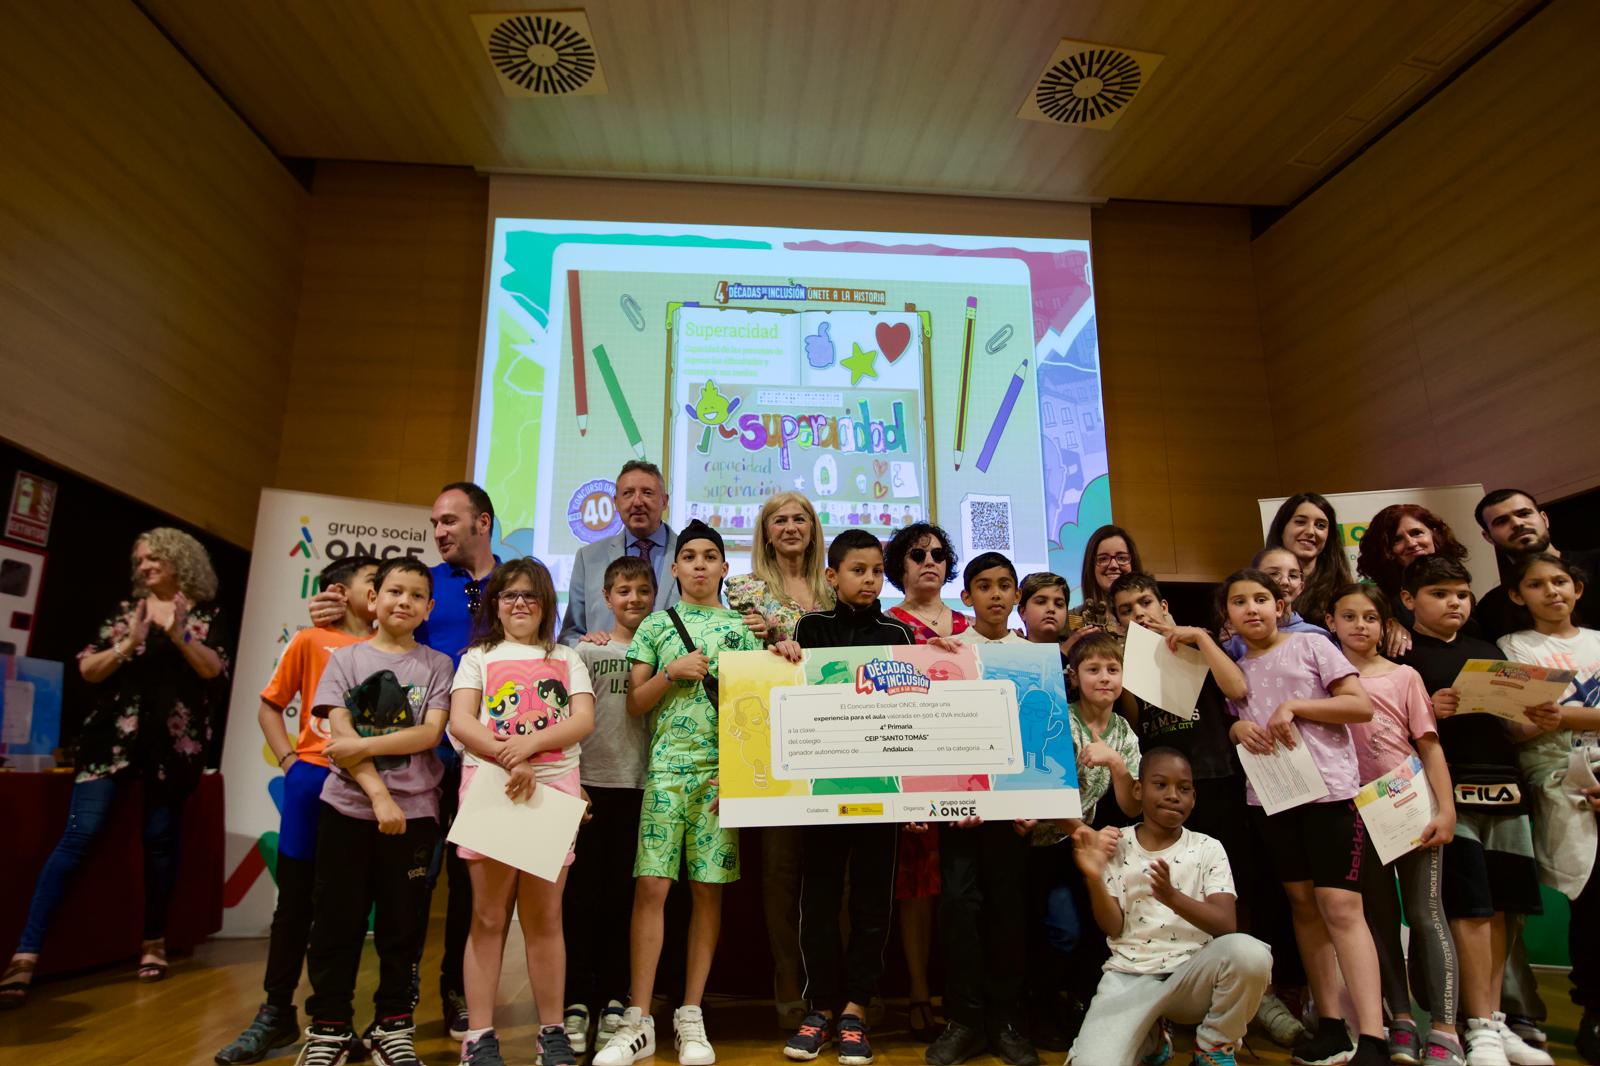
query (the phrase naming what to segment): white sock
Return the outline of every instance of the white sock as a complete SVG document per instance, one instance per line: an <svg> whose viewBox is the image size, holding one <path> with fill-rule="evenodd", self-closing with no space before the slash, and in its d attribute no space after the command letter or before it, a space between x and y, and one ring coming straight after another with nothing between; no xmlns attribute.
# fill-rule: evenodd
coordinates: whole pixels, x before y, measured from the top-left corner
<svg viewBox="0 0 1600 1066"><path fill-rule="evenodd" d="M479 1039L485 1035L493 1032L493 1026L480 1029L469 1029L464 1039L464 1043L470 1043Z"/></svg>

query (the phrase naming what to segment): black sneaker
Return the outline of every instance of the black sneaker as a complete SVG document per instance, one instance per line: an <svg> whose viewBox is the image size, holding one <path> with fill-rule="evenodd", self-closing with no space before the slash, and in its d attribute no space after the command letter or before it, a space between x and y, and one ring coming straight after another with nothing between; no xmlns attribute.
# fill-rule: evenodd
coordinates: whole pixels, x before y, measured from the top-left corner
<svg viewBox="0 0 1600 1066"><path fill-rule="evenodd" d="M296 1042L300 1037L296 1008L292 1005L285 1007L263 1004L252 1022L234 1041L216 1053L213 1061L221 1066L234 1066L262 1061L272 1051Z"/></svg>
<svg viewBox="0 0 1600 1066"><path fill-rule="evenodd" d="M345 1066L349 1061L349 1046L356 1038L354 1032L347 1025L314 1023L305 1029L305 1042L295 1062L295 1066Z"/></svg>
<svg viewBox="0 0 1600 1066"><path fill-rule="evenodd" d="M370 1046L375 1066L421 1066L415 1051L414 1038L415 1026L411 1015L400 1015L376 1021L371 1029Z"/></svg>
<svg viewBox="0 0 1600 1066"><path fill-rule="evenodd" d="M874 1056L865 1025L862 1019L852 1014L842 1014L839 1019L837 1028L838 1062L843 1066L870 1066Z"/></svg>
<svg viewBox="0 0 1600 1066"><path fill-rule="evenodd" d="M1010 1066L1040 1066L1041 1061L1031 1040L1012 1023L1007 1022L997 1028L990 1038L990 1047L999 1058Z"/></svg>
<svg viewBox="0 0 1600 1066"><path fill-rule="evenodd" d="M1581 1058L1592 1066L1600 1066L1600 1010L1589 1008L1584 1011L1578 1027L1575 1042L1575 1049Z"/></svg>
<svg viewBox="0 0 1600 1066"><path fill-rule="evenodd" d="M830 1020L825 1016L816 1012L811 1012L804 1017L796 1032L790 1037L782 1050L786 1058L796 1061L811 1061L817 1058L821 1051L827 1047L830 1042Z"/></svg>
<svg viewBox="0 0 1600 1066"><path fill-rule="evenodd" d="M455 1040L463 1040L469 1030L468 1013L464 994L452 992L443 995L443 1011L445 1023L449 1036Z"/></svg>
<svg viewBox="0 0 1600 1066"><path fill-rule="evenodd" d="M1292 1052L1291 1061L1299 1066L1335 1066L1348 1062L1355 1050L1343 1021L1336 1018L1320 1017L1316 1031L1305 1040L1296 1044Z"/></svg>
<svg viewBox="0 0 1600 1066"><path fill-rule="evenodd" d="M987 1049L987 1042L983 1033L977 1029L952 1020L928 1048L925 1054L925 1062L931 1066L957 1066Z"/></svg>
<svg viewBox="0 0 1600 1066"><path fill-rule="evenodd" d="M491 1029L474 1041L463 1043L460 1060L460 1066L505 1066L495 1031Z"/></svg>
<svg viewBox="0 0 1600 1066"><path fill-rule="evenodd" d="M541 1066L577 1066L577 1057L572 1046L570 1037L563 1026L543 1026L538 1035L538 1061Z"/></svg>

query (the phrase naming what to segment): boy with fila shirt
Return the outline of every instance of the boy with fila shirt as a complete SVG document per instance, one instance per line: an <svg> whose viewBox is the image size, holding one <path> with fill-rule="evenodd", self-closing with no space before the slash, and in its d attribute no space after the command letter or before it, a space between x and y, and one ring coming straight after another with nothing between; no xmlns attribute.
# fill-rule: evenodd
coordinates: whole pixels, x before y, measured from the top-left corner
<svg viewBox="0 0 1600 1066"><path fill-rule="evenodd" d="M575 647L588 671L595 694L595 731L584 741L579 779L590 801L590 819L580 830L578 856L569 871L563 927L567 950L565 1025L576 1053L587 1050L589 1003L603 1003L595 1042L602 1045L614 1034L623 1017L629 979L629 928L624 917L632 908L632 872L650 741L647 719L628 715L626 704L629 665L626 652L638 626L652 610L656 594L655 570L645 559L632 555L616 558L605 569L602 588L605 605L614 617L606 644L584 638Z"/></svg>
<svg viewBox="0 0 1600 1066"><path fill-rule="evenodd" d="M409 555L383 562L370 593L378 626L370 640L336 649L330 655L313 699L313 713L331 723L324 754L337 769L324 782L318 835L314 917L307 967L313 991L305 1006L311 1022L299 1066L344 1066L351 1054L354 989L371 913L380 971L369 1047L378 1066L406 1066L415 1062L411 971L426 931L426 873L438 834L439 785L444 769L436 752L449 710L453 669L449 657L417 643L414 634L432 610L432 572Z"/></svg>
<svg viewBox="0 0 1600 1066"><path fill-rule="evenodd" d="M998 643L1029 643L1026 639L1009 629L1010 614L1019 601L1017 573L1010 559L997 552L986 552L970 560L963 572L962 602L974 610L974 624L954 637L959 643L979 644Z"/></svg>
<svg viewBox="0 0 1600 1066"><path fill-rule="evenodd" d="M838 1061L845 1066L865 1066L874 1060L865 1022L866 1006L877 992L890 927L899 826L893 823L804 827L799 932L805 984L802 994L810 1003L810 1011L783 1049L787 1059L811 1061L832 1041L838 1042ZM773 650L797 663L804 648L915 644L912 627L882 613L878 597L883 585L884 553L878 538L866 531L852 528L835 536L829 546L825 578L835 593L835 608L806 614L797 622L793 641L780 641ZM847 868L849 936L841 951L840 910L845 896Z"/></svg>
<svg viewBox="0 0 1600 1066"><path fill-rule="evenodd" d="M1472 608L1470 575L1460 562L1438 555L1419 557L1407 566L1402 579L1402 602L1414 614L1412 649L1399 661L1417 670L1432 698L1440 742L1455 785L1457 824L1454 838L1445 845L1441 897L1460 960L1463 1006L1467 1016L1466 1045L1468 1066L1543 1066L1554 1061L1546 1052L1527 1044L1508 1026L1499 1006L1506 963L1506 914L1538 914L1541 908L1530 822L1520 788L1516 743L1560 727L1560 714L1552 707L1528 708L1526 726L1485 714L1455 716L1460 694L1451 687L1466 661L1502 658L1497 646L1462 633Z"/></svg>
<svg viewBox="0 0 1600 1066"><path fill-rule="evenodd" d="M1164 1063L1171 1053L1162 1018L1199 1026L1192 1066L1235 1066L1234 1047L1244 1035L1271 973L1271 952L1264 943L1236 931L1235 893L1227 856L1219 842L1184 826L1195 804L1194 780L1187 759L1175 749L1158 747L1145 754L1142 775L1135 786L1144 820L1128 829L1079 827L1073 837L1075 859L1086 880L1095 920L1107 937L1111 955L1068 1060L1081 1066L1120 1066L1140 1061Z"/></svg>
<svg viewBox="0 0 1600 1066"><path fill-rule="evenodd" d="M321 813L320 792L330 771L323 749L327 738L326 721L311 713L317 687L332 650L370 638L374 610L369 594L380 562L371 556L351 555L327 564L319 576L318 589L344 593L345 615L336 626L303 628L289 640L261 697L258 720L269 747L284 776L275 880L278 894L271 928L263 986L267 997L251 1024L231 1043L213 1056L219 1066L259 1062L275 1049L295 1042L301 1036L294 1001L310 939L318 821ZM284 726L284 711L299 696L299 733L292 742Z"/></svg>

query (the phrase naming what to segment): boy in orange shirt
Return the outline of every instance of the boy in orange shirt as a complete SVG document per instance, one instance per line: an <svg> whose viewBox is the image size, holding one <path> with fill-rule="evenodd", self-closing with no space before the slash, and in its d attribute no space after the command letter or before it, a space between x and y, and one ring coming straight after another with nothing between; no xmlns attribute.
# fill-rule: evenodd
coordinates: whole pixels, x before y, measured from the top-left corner
<svg viewBox="0 0 1600 1066"><path fill-rule="evenodd" d="M289 641L262 696L258 719L272 756L283 770L276 878L278 897L272 924L264 983L267 999L248 1028L213 1058L221 1066L260 1062L274 1050L299 1040L300 1032L294 999L309 942L321 789L330 771L323 749L328 737L328 720L311 715L312 698L333 649L366 640L371 634L374 617L369 593L380 562L371 556L348 556L326 565L319 578L320 590L343 592L346 613L339 625L301 629ZM285 708L299 696L299 734L291 740L285 726Z"/></svg>

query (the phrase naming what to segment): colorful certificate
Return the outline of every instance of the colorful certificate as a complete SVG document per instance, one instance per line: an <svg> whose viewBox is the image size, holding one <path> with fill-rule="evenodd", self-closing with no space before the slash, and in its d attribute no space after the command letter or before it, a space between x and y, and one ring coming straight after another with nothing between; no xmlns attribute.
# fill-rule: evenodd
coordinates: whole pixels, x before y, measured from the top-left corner
<svg viewBox="0 0 1600 1066"><path fill-rule="evenodd" d="M1485 713L1523 724L1527 723L1526 708L1560 701L1577 674L1573 671L1500 660L1473 659L1464 664L1452 687L1460 693L1460 702L1456 714Z"/></svg>
<svg viewBox="0 0 1600 1066"><path fill-rule="evenodd" d="M952 821L971 816L989 819L1081 817L1065 687L1054 645L964 645L957 653L926 646L811 649L801 664L792 664L768 651L725 653L720 660L720 806L723 823L729 827L867 822Z"/></svg>
<svg viewBox="0 0 1600 1066"><path fill-rule="evenodd" d="M1419 758L1414 755L1387 773L1366 784L1355 798L1357 808L1381 862L1386 865L1419 846L1421 832L1437 812L1437 805Z"/></svg>

